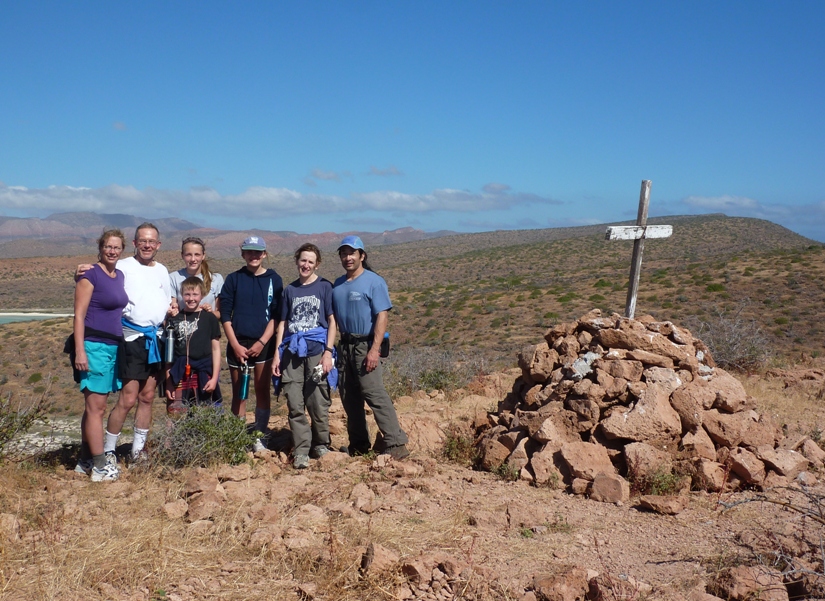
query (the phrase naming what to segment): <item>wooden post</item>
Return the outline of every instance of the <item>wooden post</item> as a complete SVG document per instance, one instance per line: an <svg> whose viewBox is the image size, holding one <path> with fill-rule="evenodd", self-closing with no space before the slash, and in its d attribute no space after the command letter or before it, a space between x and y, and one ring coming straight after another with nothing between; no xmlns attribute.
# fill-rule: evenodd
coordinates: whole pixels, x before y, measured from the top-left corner
<svg viewBox="0 0 825 601"><path fill-rule="evenodd" d="M616 226L608 227L606 234L607 240L634 240L630 279L626 301L625 316L632 319L635 313L645 238L666 238L672 234L672 226L647 226L647 219L650 196L651 180L642 180L636 226Z"/></svg>
<svg viewBox="0 0 825 601"><path fill-rule="evenodd" d="M625 317L632 319L635 314L643 252L645 241L644 235L634 241L629 286L626 300ZM644 228L647 224L647 220L650 197L651 186L652 184L651 180L643 180L641 186L638 212L636 225Z"/></svg>

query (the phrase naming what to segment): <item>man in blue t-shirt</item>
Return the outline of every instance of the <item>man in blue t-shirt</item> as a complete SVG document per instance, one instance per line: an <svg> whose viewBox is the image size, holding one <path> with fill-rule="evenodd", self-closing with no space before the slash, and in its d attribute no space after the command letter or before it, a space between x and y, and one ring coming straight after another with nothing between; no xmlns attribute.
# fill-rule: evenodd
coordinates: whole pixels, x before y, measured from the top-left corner
<svg viewBox="0 0 825 601"><path fill-rule="evenodd" d="M371 447L366 421L364 402L370 406L386 446L384 452L397 459L403 459L409 455L406 445L408 437L400 427L395 409L383 383L383 371L380 361L380 346L387 328L388 312L392 307L386 282L369 267L363 243L358 236L346 236L337 250L346 274L336 279L333 290L333 311L341 336L339 346L339 389L346 414L350 454L366 454Z"/></svg>

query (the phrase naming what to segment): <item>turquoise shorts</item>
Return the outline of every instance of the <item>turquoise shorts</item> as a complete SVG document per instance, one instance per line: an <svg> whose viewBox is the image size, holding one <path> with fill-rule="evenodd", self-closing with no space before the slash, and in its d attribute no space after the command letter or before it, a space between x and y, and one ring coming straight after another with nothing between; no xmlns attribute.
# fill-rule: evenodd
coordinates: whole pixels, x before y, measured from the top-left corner
<svg viewBox="0 0 825 601"><path fill-rule="evenodd" d="M90 341L86 340L84 346L88 361L89 371L80 371L80 391L87 390L94 393L105 394L118 391L122 388L122 383L118 376L118 364L117 359L118 345Z"/></svg>

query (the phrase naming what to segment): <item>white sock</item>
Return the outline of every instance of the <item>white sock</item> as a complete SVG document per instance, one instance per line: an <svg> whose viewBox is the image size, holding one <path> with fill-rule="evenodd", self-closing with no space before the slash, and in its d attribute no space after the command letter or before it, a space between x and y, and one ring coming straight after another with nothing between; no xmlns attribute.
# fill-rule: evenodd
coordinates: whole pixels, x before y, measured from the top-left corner
<svg viewBox="0 0 825 601"><path fill-rule="evenodd" d="M134 435L132 449L132 459L136 458L143 449L144 448L149 430L147 429L134 428Z"/></svg>
<svg viewBox="0 0 825 601"><path fill-rule="evenodd" d="M117 445L117 441L120 433L114 434L106 430L104 440L104 453L114 453Z"/></svg>
<svg viewBox="0 0 825 601"><path fill-rule="evenodd" d="M256 429L265 434L267 432L268 422L270 417L271 411L267 409L261 409L255 408L255 419Z"/></svg>

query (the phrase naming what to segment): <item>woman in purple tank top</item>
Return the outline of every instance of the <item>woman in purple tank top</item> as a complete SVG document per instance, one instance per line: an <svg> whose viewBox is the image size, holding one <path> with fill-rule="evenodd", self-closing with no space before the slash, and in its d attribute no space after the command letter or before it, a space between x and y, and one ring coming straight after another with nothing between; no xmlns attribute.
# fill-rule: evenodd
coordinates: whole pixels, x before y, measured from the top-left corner
<svg viewBox="0 0 825 601"><path fill-rule="evenodd" d="M91 475L92 481L112 481L118 478L119 472L115 461L108 461L103 450L103 419L107 403L108 394L121 388L117 367L118 349L123 336L121 320L122 312L128 301L124 286L124 274L115 268L125 246L125 236L119 229L105 230L98 240L99 255L96 263L77 280L74 302L74 318L75 368L80 374L80 388L85 397L85 408L81 423L82 438L81 455L75 471Z"/></svg>

